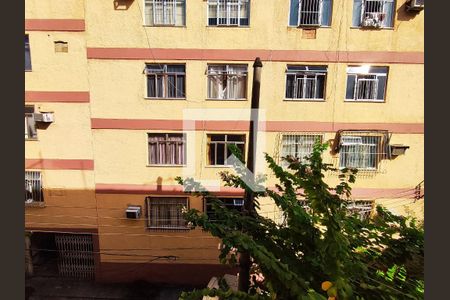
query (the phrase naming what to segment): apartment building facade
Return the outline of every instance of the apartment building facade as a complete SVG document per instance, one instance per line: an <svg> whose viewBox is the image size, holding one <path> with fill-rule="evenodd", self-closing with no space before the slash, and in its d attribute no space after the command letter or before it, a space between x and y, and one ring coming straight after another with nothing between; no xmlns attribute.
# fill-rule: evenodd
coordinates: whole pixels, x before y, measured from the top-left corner
<svg viewBox="0 0 450 300"><path fill-rule="evenodd" d="M423 85L424 18L423 1L387 0L226 0L187 1L183 0L66 0L26 0L25 29L25 149L25 207L28 253L33 274L45 271L40 265L51 261L57 274L106 281L124 281L145 280L164 283L205 284L211 276L237 271L218 263L220 241L200 230L189 228L182 218L183 207L209 212L208 200L183 191L175 177L188 175L205 182L218 180L218 172L227 170L228 144L235 144L245 152L248 146L252 69L253 60L259 56L263 62L259 108L264 116L260 138L265 141L259 153L266 152L280 161L286 155L301 157L310 153L314 140L330 141L331 147L324 155L324 159L339 168L352 167L360 169L351 195L357 209L367 215L376 202L399 214L411 214L423 219L424 90ZM230 206L240 210L243 194L242 190L226 187L221 184L212 191ZM281 216L269 199L261 199L261 214L279 220ZM338 182L338 174L331 172L326 176L330 184ZM266 186L273 187L277 182L269 172Z"/></svg>

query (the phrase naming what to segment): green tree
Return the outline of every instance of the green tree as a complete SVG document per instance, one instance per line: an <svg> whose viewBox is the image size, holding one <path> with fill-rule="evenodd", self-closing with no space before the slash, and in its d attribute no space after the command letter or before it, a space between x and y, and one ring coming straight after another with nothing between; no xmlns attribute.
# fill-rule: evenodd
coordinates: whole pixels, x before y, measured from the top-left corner
<svg viewBox="0 0 450 300"><path fill-rule="evenodd" d="M366 220L361 220L346 209L347 200L351 194L350 184L355 182L356 170L338 170L323 162L322 155L328 144L315 143L312 154L301 160L290 157L283 158L289 163L287 169L282 169L270 155L265 155L268 166L279 181L276 191L267 189L263 192L256 193L255 206L259 207L258 197L270 197L285 217L281 224L257 214L250 215L227 209L222 202L207 192L198 193L212 201L212 210L217 217L213 220L196 210L189 210L184 217L194 226L198 226L222 240L223 247L219 257L222 263L236 265L238 252L249 251L253 261L251 289L246 293L232 291L225 284L218 289L206 289L183 293L180 299L200 299L205 295L218 296L222 299L325 299L329 297L339 299L423 299L423 228L416 225L415 221L394 215L378 206L376 216ZM246 172L237 166L237 175L225 171L220 174L225 185L249 189L238 173ZM332 187L324 181L325 173L330 171L339 172L340 183ZM179 182L194 191L201 190L199 184L190 179L177 178ZM298 197L305 198L312 210L305 210ZM242 160L238 148L231 146L230 150ZM258 182L265 179L259 176Z"/></svg>

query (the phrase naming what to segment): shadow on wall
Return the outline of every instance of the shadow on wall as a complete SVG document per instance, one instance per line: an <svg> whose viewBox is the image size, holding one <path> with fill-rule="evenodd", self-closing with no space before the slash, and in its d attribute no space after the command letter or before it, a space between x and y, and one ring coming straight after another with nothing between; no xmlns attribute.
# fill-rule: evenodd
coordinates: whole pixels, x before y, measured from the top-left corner
<svg viewBox="0 0 450 300"><path fill-rule="evenodd" d="M407 1L397 9L397 20L400 21L408 21L416 17L420 12L421 11L407 11L406 9L407 3L406 3Z"/></svg>
<svg viewBox="0 0 450 300"><path fill-rule="evenodd" d="M114 10L128 10L128 9L134 1L135 0L114 0L113 2L114 6Z"/></svg>

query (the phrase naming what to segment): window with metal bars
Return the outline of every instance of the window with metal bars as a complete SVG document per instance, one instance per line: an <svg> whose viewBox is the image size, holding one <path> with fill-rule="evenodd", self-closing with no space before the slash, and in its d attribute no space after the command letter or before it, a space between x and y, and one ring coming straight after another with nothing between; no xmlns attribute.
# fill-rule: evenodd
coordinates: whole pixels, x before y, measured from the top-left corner
<svg viewBox="0 0 450 300"><path fill-rule="evenodd" d="M29 40L29 35L25 35L25 71L30 71L32 70L31 61L30 45Z"/></svg>
<svg viewBox="0 0 450 300"><path fill-rule="evenodd" d="M375 202L372 200L348 200L342 205L345 205L347 210L347 214L355 215L355 216L361 220L365 220L369 219L372 213L374 206ZM311 213L313 212L311 208L307 199L300 199L298 200L300 204L303 208L304 208L306 212Z"/></svg>
<svg viewBox="0 0 450 300"><path fill-rule="evenodd" d="M325 90L325 86L327 71L327 66L287 66L286 73L286 95L285 93L286 100L318 100L320 101L324 100Z"/></svg>
<svg viewBox="0 0 450 300"><path fill-rule="evenodd" d="M147 79L147 98L168 99L185 99L185 79L186 75L185 70L185 65L154 64L147 64L146 67L145 72Z"/></svg>
<svg viewBox="0 0 450 300"><path fill-rule="evenodd" d="M319 134L282 134L281 156L282 158L289 157L296 158L304 162L306 156L308 156L312 153L314 144L318 141L322 143L323 135ZM287 166L288 162L284 161L281 162L283 166Z"/></svg>
<svg viewBox="0 0 450 300"><path fill-rule="evenodd" d="M387 81L388 67L360 66L347 67L347 78L346 101L378 102L383 102L385 98Z"/></svg>
<svg viewBox="0 0 450 300"><path fill-rule="evenodd" d="M233 134L210 134L207 136L208 144L208 165L227 165L227 158L231 156L232 152L228 149L229 145L236 145L241 152L243 157L245 153L245 135Z"/></svg>
<svg viewBox="0 0 450 300"><path fill-rule="evenodd" d="M42 202L44 201L43 195L42 184L42 179L41 172L37 171L25 171L25 203L29 203Z"/></svg>
<svg viewBox="0 0 450 300"><path fill-rule="evenodd" d="M386 135L378 132L360 132L356 131L346 132L345 131L340 133L339 150L339 169L348 168L354 168L359 170L376 171L381 160L387 158L387 151L386 153L387 146Z"/></svg>
<svg viewBox="0 0 450 300"><path fill-rule="evenodd" d="M222 205L228 209L234 210L240 212L242 211L244 203L244 199L242 198L226 198L222 197L216 199L220 201ZM204 210L210 221L211 220L216 220L220 219L221 216L217 216L212 209L211 198L206 198L205 201L205 205Z"/></svg>
<svg viewBox="0 0 450 300"><path fill-rule="evenodd" d="M149 161L149 165L184 165L186 161L186 149L185 136L184 134L170 133L149 133L148 136L149 151L148 149Z"/></svg>
<svg viewBox="0 0 450 300"><path fill-rule="evenodd" d="M304 26L308 27L311 26L315 27L326 26L331 26L332 4L332 0L291 0L290 7L289 26Z"/></svg>
<svg viewBox="0 0 450 300"><path fill-rule="evenodd" d="M37 135L36 124L34 116L34 106L25 106L25 139L37 139Z"/></svg>
<svg viewBox="0 0 450 300"><path fill-rule="evenodd" d="M182 216L184 208L188 209L188 198L182 197L146 197L147 213L147 227L150 229L188 229L186 220Z"/></svg>
<svg viewBox="0 0 450 300"><path fill-rule="evenodd" d="M208 0L208 26L249 26L249 19L250 7L249 0Z"/></svg>
<svg viewBox="0 0 450 300"><path fill-rule="evenodd" d="M395 11L395 0L354 0L352 26L357 27L389 28L392 28L394 19Z"/></svg>
<svg viewBox="0 0 450 300"><path fill-rule="evenodd" d="M185 12L185 0L144 0L144 21L145 25L152 26L184 26L185 24L186 13Z"/></svg>
<svg viewBox="0 0 450 300"><path fill-rule="evenodd" d="M247 65L208 65L207 73L208 87L208 99L233 100L246 99L247 95Z"/></svg>

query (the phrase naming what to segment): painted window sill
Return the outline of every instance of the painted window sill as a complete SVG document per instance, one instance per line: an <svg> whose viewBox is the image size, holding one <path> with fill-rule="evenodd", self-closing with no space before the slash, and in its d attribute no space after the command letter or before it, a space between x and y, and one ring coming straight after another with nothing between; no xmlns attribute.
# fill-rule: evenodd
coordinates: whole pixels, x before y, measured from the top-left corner
<svg viewBox="0 0 450 300"><path fill-rule="evenodd" d="M359 100L349 99L345 99L344 102L349 103L385 103L385 100Z"/></svg>
<svg viewBox="0 0 450 300"><path fill-rule="evenodd" d="M283 101L288 102L326 102L325 99L294 99L286 98L284 99L283 100Z"/></svg>
<svg viewBox="0 0 450 300"><path fill-rule="evenodd" d="M248 101L248 99L247 98L231 99L225 99L209 98L204 99L207 101L219 101L223 102L238 101Z"/></svg>
<svg viewBox="0 0 450 300"><path fill-rule="evenodd" d="M144 97L145 100L162 101L177 101L177 100L181 101L185 101L188 99L184 98L156 98L148 97Z"/></svg>

